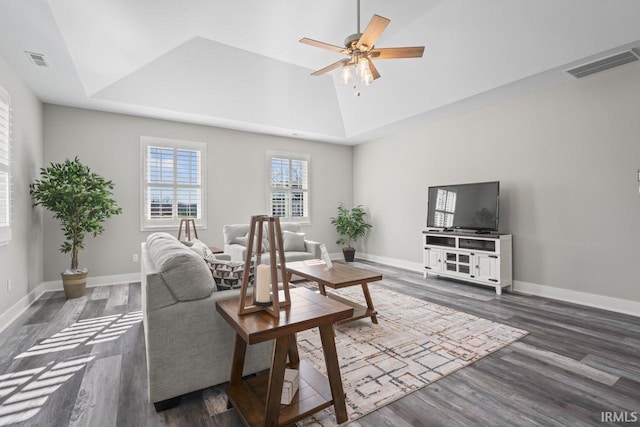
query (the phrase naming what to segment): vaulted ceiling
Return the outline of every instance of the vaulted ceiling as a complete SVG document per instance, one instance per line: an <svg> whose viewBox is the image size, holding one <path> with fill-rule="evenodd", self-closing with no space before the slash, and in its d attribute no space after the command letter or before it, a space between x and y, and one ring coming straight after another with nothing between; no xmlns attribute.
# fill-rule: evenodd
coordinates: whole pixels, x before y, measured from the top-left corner
<svg viewBox="0 0 640 427"><path fill-rule="evenodd" d="M337 71L315 78L310 73L340 59L340 54L297 43L304 36L341 46L345 37L356 32L356 0L183 0L0 0L0 54L44 102L331 142L355 144L411 125L414 121L556 84L570 84L573 80L563 69L640 45L640 1L632 0L362 0L362 28L374 13L392 20L376 47L426 46L424 58L376 61L382 77L356 95L354 88L340 84ZM37 67L24 51L44 54L49 67Z"/></svg>

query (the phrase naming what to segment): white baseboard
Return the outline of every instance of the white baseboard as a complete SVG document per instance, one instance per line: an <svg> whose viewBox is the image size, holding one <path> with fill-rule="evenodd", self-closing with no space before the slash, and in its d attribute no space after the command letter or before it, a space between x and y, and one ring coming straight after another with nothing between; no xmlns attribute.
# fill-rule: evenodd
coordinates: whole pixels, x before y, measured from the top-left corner
<svg viewBox="0 0 640 427"><path fill-rule="evenodd" d="M44 284L42 283L22 298L6 311L4 313L0 313L0 334L23 313L38 299L46 292L44 289Z"/></svg>
<svg viewBox="0 0 640 427"><path fill-rule="evenodd" d="M630 315L640 317L640 301L634 301L583 292L520 281L514 281L513 288L513 292L526 295L532 295L601 309Z"/></svg>
<svg viewBox="0 0 640 427"><path fill-rule="evenodd" d="M129 273L119 275L103 276L93 277L89 276L87 282L87 287L91 287L120 284L140 281L141 279L140 273ZM60 280L45 282L40 286L44 286L45 292L54 291L59 291L63 290L62 281Z"/></svg>
<svg viewBox="0 0 640 427"><path fill-rule="evenodd" d="M567 302L640 317L640 301L634 301L560 288L520 281L514 281L512 292L527 295L532 295ZM355 257L366 260L422 273L424 272L424 268L423 264L392 258L357 252ZM337 254L341 257L342 254Z"/></svg>

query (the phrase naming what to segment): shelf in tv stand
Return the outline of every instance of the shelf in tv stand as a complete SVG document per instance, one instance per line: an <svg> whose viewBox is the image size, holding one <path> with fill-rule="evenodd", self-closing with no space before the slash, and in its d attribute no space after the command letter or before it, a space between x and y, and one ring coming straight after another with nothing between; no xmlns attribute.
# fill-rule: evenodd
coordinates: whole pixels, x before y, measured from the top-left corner
<svg viewBox="0 0 640 427"><path fill-rule="evenodd" d="M501 294L503 288L512 286L512 236L508 234L482 234L454 231L449 232L435 231L423 231L423 249L424 273L425 279L430 274L461 280L494 287L497 294Z"/></svg>

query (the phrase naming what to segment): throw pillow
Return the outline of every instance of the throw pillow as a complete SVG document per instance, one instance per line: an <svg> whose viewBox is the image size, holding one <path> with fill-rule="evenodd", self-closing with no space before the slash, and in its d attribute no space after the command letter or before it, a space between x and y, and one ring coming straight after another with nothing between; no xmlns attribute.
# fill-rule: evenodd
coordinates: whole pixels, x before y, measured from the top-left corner
<svg viewBox="0 0 640 427"><path fill-rule="evenodd" d="M245 268L243 262L220 260L213 259L207 261L210 270L216 284L217 291L241 288ZM249 272L249 286L253 286L254 281L253 268L252 266Z"/></svg>
<svg viewBox="0 0 640 427"><path fill-rule="evenodd" d="M246 247L248 246L248 234L244 236L236 239L237 243L239 244ZM260 252L264 252L268 251L268 242L264 237L262 243L262 244L259 249ZM257 236L254 239L254 247L253 252L255 253L258 251Z"/></svg>
<svg viewBox="0 0 640 427"><path fill-rule="evenodd" d="M306 252L305 237L305 233L298 233L287 231L282 231L283 244L283 248L284 252Z"/></svg>
<svg viewBox="0 0 640 427"><path fill-rule="evenodd" d="M214 254L205 243L197 239L190 241L183 241L181 242L192 249L195 252L205 259L212 257Z"/></svg>

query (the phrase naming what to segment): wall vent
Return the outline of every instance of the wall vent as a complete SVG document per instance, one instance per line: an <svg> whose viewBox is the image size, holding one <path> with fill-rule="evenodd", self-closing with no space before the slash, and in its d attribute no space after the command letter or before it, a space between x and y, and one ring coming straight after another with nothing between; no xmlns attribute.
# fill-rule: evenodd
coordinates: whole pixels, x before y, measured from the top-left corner
<svg viewBox="0 0 640 427"><path fill-rule="evenodd" d="M43 54L36 53L27 51L25 51L25 52L30 59L35 65L43 67L48 67L48 65Z"/></svg>
<svg viewBox="0 0 640 427"><path fill-rule="evenodd" d="M569 69L564 71L576 78L580 78L603 71L629 63L637 61L640 59L640 54L636 49L629 50L616 54Z"/></svg>

